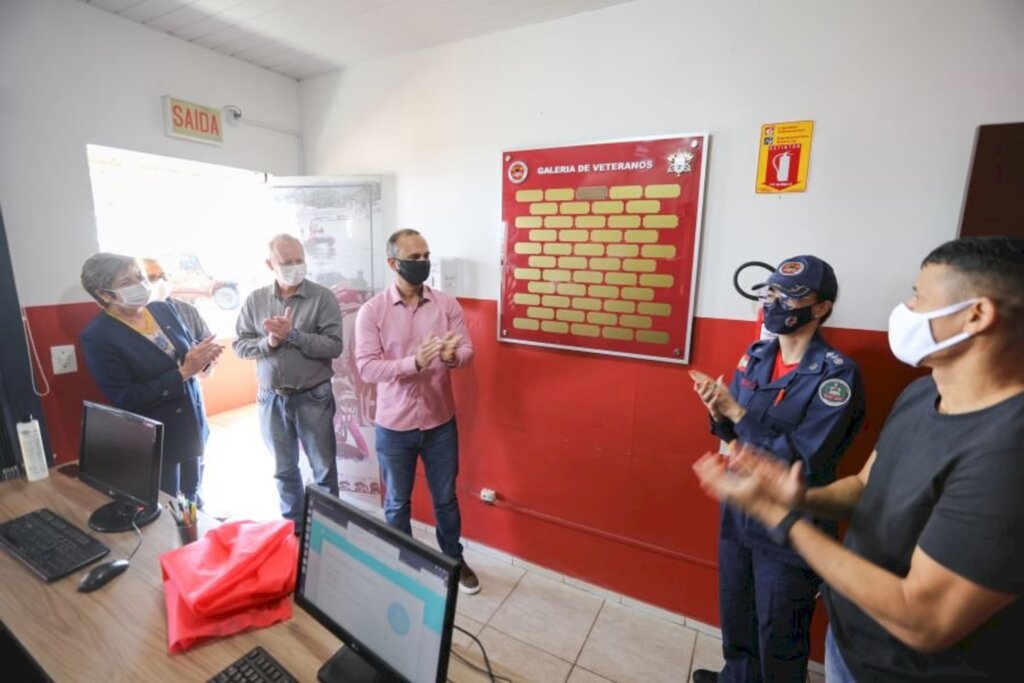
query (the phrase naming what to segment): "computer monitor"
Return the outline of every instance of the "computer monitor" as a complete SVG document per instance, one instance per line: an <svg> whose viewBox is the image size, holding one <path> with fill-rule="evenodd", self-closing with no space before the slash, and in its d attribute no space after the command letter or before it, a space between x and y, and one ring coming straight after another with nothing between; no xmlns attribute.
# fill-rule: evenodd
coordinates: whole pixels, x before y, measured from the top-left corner
<svg viewBox="0 0 1024 683"><path fill-rule="evenodd" d="M392 681L411 682L446 681L458 586L458 562L434 550L311 485L306 492L295 601L347 645L320 669L317 679L324 682L345 681Z"/></svg>
<svg viewBox="0 0 1024 683"><path fill-rule="evenodd" d="M140 527L155 520L160 513L158 496L163 445L163 423L119 409L86 401L83 409L81 448L79 462L79 479L113 498L112 502L97 509L87 522L91 528L100 532L117 532L131 530L133 522Z"/></svg>

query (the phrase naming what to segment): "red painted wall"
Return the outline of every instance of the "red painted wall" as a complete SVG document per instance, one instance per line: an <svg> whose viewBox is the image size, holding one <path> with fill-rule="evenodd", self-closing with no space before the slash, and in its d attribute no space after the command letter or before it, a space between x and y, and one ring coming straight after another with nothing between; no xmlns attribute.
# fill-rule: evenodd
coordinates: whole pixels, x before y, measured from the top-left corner
<svg viewBox="0 0 1024 683"><path fill-rule="evenodd" d="M106 402L87 369L78 338L82 330L100 311L98 306L90 302L72 304L28 307L26 313L42 367L51 386L51 393L41 399L52 447L58 463L76 460L80 449L80 426L83 400ZM202 380L208 416L255 402L257 384L253 362L238 359L230 348L230 340L224 340L227 349L221 358L213 376ZM53 376L50 346L75 344L78 372ZM42 389L42 380L36 367L36 383Z"/></svg>
<svg viewBox="0 0 1024 683"><path fill-rule="evenodd" d="M105 402L103 396L86 368L78 336L91 319L100 311L99 307L92 303L71 304L27 307L25 311L42 370L51 388L50 393L41 400L56 464L76 460L79 454L82 405L83 400ZM50 346L75 344L78 372L54 376L53 372ZM44 389L39 368L33 363L37 387Z"/></svg>
<svg viewBox="0 0 1024 683"><path fill-rule="evenodd" d="M459 482L464 535L555 570L711 624L718 624L716 555L719 509L702 492L689 466L703 451L718 449L717 440L709 434L707 413L695 395L684 366L538 348L496 342L496 301L461 299L477 354L473 366L455 374L461 453ZM840 467L842 473L856 472L870 453L893 400L915 373L891 357L884 332L827 328L829 340L860 363L867 387L868 413L864 428ZM730 373L756 332L753 322L702 318L695 321L692 365L713 375ZM432 513L424 481L414 501L414 516L432 524ZM479 501L480 488L494 488L504 505L489 507ZM824 620L816 620L818 660ZM540 519L529 513L540 513L551 519Z"/></svg>

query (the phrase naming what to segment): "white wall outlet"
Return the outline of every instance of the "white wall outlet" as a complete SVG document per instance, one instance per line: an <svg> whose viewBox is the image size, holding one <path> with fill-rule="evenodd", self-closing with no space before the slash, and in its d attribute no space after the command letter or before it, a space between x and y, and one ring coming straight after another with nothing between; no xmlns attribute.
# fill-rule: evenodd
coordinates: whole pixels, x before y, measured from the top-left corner
<svg viewBox="0 0 1024 683"><path fill-rule="evenodd" d="M480 493L480 497L482 501L488 504L493 504L496 499L496 493L493 489L483 488Z"/></svg>
<svg viewBox="0 0 1024 683"><path fill-rule="evenodd" d="M457 296L459 292L460 279L459 274L460 260L456 258L438 258L436 257L431 260L431 272L427 283L433 288L444 292L452 296Z"/></svg>
<svg viewBox="0 0 1024 683"><path fill-rule="evenodd" d="M51 355L53 371L54 375L73 373L78 371L75 349L74 345L51 346Z"/></svg>
<svg viewBox="0 0 1024 683"><path fill-rule="evenodd" d="M440 258L441 278L441 290L453 296L458 296L460 287L460 260L456 258Z"/></svg>

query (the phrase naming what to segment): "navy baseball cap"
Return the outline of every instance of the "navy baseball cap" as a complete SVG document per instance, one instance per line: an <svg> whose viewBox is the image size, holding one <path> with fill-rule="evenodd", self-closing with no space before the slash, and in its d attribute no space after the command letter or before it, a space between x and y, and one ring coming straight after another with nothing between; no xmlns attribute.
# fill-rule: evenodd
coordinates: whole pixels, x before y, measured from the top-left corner
<svg viewBox="0 0 1024 683"><path fill-rule="evenodd" d="M766 282L756 285L755 290L767 286L774 286L789 297L799 298L806 296L812 292L816 292L822 300L835 301L838 293L838 284L833 268L826 262L819 258L809 255L802 255L786 259L780 263L775 272L770 275Z"/></svg>

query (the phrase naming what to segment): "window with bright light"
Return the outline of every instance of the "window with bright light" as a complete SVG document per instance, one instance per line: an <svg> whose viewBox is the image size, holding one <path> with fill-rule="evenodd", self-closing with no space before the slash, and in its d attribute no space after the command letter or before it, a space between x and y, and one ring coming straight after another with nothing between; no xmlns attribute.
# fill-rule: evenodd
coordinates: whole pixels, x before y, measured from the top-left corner
<svg viewBox="0 0 1024 683"><path fill-rule="evenodd" d="M344 311L368 298L372 289L375 252L372 242L373 225L380 220L380 183L371 178L334 179L314 178L275 179L264 173L89 144L87 148L100 250L158 260L167 275L173 297L194 304L217 337L232 338L239 309L251 290L270 284L274 278L266 265L269 238L282 232L294 235L304 244L309 279L332 289Z"/></svg>
<svg viewBox="0 0 1024 683"><path fill-rule="evenodd" d="M169 278L173 297L193 303L218 337L232 337L240 305L251 290L268 283L268 271L265 265L268 238L280 230L275 230L264 173L106 147L91 145L87 148L100 250L158 260Z"/></svg>

